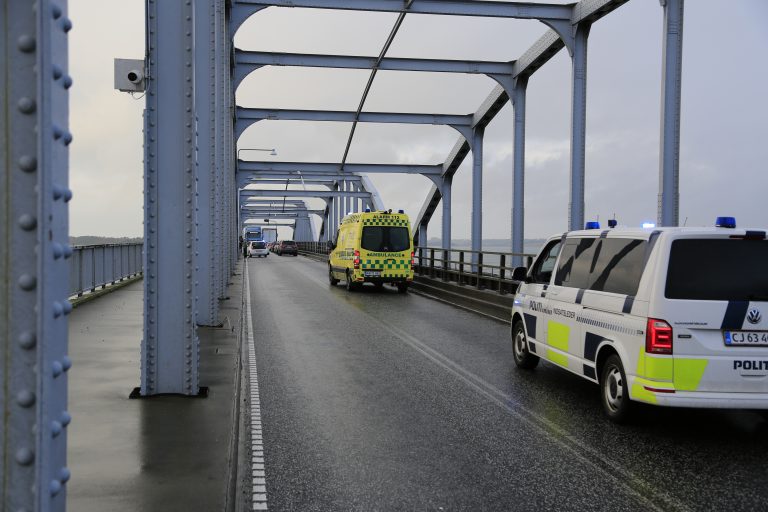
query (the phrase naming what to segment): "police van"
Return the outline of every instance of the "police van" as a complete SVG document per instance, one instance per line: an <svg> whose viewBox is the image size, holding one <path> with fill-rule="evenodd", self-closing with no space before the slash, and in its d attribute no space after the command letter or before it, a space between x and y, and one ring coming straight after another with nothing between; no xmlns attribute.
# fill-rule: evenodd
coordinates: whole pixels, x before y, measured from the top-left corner
<svg viewBox="0 0 768 512"><path fill-rule="evenodd" d="M720 217L713 228L601 229L597 223L588 223L585 231L569 232L549 239L529 269L515 268L515 279L521 280L512 310L512 336L515 365L524 369L533 369L541 358L599 385L603 408L612 421L627 421L634 401L663 406L768 409L768 243L765 230L737 229L735 218Z"/></svg>
<svg viewBox="0 0 768 512"><path fill-rule="evenodd" d="M332 250L329 256L329 283L334 286L344 279L348 291L354 291L368 281L380 287L387 283L395 284L400 293L406 293L408 286L413 279L414 254L409 219L401 209L396 214L390 210L373 212L367 209L362 213L349 214L343 218L335 240L331 245Z"/></svg>

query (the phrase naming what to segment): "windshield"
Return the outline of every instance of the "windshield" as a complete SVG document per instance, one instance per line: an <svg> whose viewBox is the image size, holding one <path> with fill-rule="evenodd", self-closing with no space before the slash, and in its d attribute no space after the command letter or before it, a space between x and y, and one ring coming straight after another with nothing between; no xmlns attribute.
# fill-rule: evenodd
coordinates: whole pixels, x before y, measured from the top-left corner
<svg viewBox="0 0 768 512"><path fill-rule="evenodd" d="M264 249L266 246L267 245L263 242L253 242L252 244L252 248L257 249Z"/></svg>
<svg viewBox="0 0 768 512"><path fill-rule="evenodd" d="M297 244L293 241L289 241L284 241L281 243L285 246L294 246Z"/></svg>
<svg viewBox="0 0 768 512"><path fill-rule="evenodd" d="M768 240L712 239L683 239L673 241L670 256L667 278L665 296L670 299L764 301L768 300Z"/></svg>
<svg viewBox="0 0 768 512"><path fill-rule="evenodd" d="M377 226L363 228L361 245L363 249L376 252L400 252L410 249L410 238L408 229L404 227Z"/></svg>

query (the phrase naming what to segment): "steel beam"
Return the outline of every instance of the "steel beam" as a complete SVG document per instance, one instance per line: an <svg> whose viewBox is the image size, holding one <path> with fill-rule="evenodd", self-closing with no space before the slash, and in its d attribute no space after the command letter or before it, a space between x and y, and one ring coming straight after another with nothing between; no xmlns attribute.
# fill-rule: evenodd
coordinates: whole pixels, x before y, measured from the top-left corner
<svg viewBox="0 0 768 512"><path fill-rule="evenodd" d="M147 11L149 78L147 84L147 100L145 143L145 221L144 336L141 354L141 396L165 393L193 395L198 394L198 341L196 327L195 283L193 262L195 191L194 100L193 10L191 2L148 0Z"/></svg>
<svg viewBox="0 0 768 512"><path fill-rule="evenodd" d="M571 118L571 149L569 215L568 230L578 230L584 228L584 211L585 207L584 198L585 173L586 129L587 68L587 50L590 25L586 24L577 26L574 38L574 47L572 59L572 95Z"/></svg>
<svg viewBox="0 0 768 512"><path fill-rule="evenodd" d="M451 250L452 244L452 176L444 176L441 188L442 212L442 249Z"/></svg>
<svg viewBox="0 0 768 512"><path fill-rule="evenodd" d="M661 122L661 138L659 181L659 193L657 222L659 226L679 226L679 164L682 63L684 0L662 0L664 11L664 27L662 83Z"/></svg>
<svg viewBox="0 0 768 512"><path fill-rule="evenodd" d="M361 176L350 174L312 174L282 173L274 172L272 173L254 173L252 180L244 182L247 184L257 184L262 183L266 180L281 181L284 183L286 180L307 183L311 181L319 181L323 183L337 181L344 179L353 183L361 181ZM245 175L245 172L240 173Z"/></svg>
<svg viewBox="0 0 768 512"><path fill-rule="evenodd" d="M197 205L195 217L195 249L196 313L198 325L218 326L218 297L214 281L217 270L214 266L215 255L216 219L214 201L217 173L215 157L216 153L216 89L215 41L216 25L215 11L216 5L208 0L195 0L194 9L195 69L195 110L197 123L196 138L197 153L196 166L196 179Z"/></svg>
<svg viewBox="0 0 768 512"><path fill-rule="evenodd" d="M513 253L524 253L524 233L525 169L525 142L526 120L526 101L527 79L519 79L513 91L514 125L513 181L512 196L511 236ZM519 255L512 255L512 266L523 266L523 258Z"/></svg>
<svg viewBox="0 0 768 512"><path fill-rule="evenodd" d="M483 183L483 154L484 128L477 127L474 131L472 145L471 143L473 157L472 176L472 204L471 227L471 247L473 251L482 251L482 205L483 191L482 187ZM478 263L477 253L473 253L472 258L473 265Z"/></svg>
<svg viewBox="0 0 768 512"><path fill-rule="evenodd" d="M243 161L238 162L238 174L266 172L286 172L314 174L339 174L341 169L341 163L280 162ZM345 171L353 174L372 173L417 174L439 176L443 173L442 165L379 164L356 163L343 165Z"/></svg>
<svg viewBox="0 0 768 512"><path fill-rule="evenodd" d="M35 2L9 1L0 3L0 52L4 56L0 65L0 280L0 464L0 511L64 511L70 471L66 468L67 428L71 418L67 410L67 372L72 364L68 354L67 315L73 310L69 301L69 259L73 250L68 244L69 161L69 89L72 84L68 63L68 33L72 26L65 1L39 0Z"/></svg>
<svg viewBox="0 0 768 512"><path fill-rule="evenodd" d="M248 127L257 122L265 120L283 120L327 122L356 122L395 124L413 124L450 126L461 133L465 133L462 129L470 128L473 120L471 115L447 114L401 113L375 112L361 112L358 116L356 111L331 111L287 109L260 109L241 107L237 107L235 127L235 139L239 138Z"/></svg>
<svg viewBox="0 0 768 512"><path fill-rule="evenodd" d="M461 60L423 59L384 57L379 63L378 57L329 55L263 52L236 50L235 55L236 63L233 87L237 88L245 77L252 72L265 66L281 66L350 69L372 69L376 68L380 70L445 73L479 74L494 75L512 75L514 62Z"/></svg>
<svg viewBox="0 0 768 512"><path fill-rule="evenodd" d="M526 19L556 19L570 21L572 14L572 5L564 4L552 4L528 2L503 2L476 0L415 0L408 2L400 0L237 0L234 6L249 7L259 10L269 6L345 10L423 14Z"/></svg>
<svg viewBox="0 0 768 512"><path fill-rule="evenodd" d="M248 197L296 197L319 198L335 198L347 196L351 197L370 198L371 194L367 192L355 192L339 190L247 190Z"/></svg>

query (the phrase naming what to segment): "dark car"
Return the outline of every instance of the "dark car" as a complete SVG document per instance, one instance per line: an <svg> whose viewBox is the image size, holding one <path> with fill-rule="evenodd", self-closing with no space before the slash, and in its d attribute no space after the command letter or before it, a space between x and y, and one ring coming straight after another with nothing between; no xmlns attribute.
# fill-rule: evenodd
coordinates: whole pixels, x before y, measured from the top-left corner
<svg viewBox="0 0 768 512"><path fill-rule="evenodd" d="M283 240L278 242L277 246L277 254L280 256L287 254L291 254L297 257L298 253L298 247L295 241L289 240Z"/></svg>

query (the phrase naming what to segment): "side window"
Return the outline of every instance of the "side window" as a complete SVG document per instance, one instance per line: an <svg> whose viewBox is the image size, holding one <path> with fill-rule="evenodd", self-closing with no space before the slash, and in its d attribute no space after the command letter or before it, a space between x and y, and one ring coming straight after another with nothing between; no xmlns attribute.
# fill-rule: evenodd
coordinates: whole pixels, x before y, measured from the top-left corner
<svg viewBox="0 0 768 512"><path fill-rule="evenodd" d="M549 284L561 246L561 241L553 241L544 250L534 265L531 274L533 282L541 284Z"/></svg>
<svg viewBox="0 0 768 512"><path fill-rule="evenodd" d="M588 288L590 281L590 273L594 265L595 256L597 243L595 238L583 238L579 239L571 239L567 240L562 252L555 279L555 285L576 288Z"/></svg>
<svg viewBox="0 0 768 512"><path fill-rule="evenodd" d="M589 289L627 295L636 295L644 268L644 260L647 247L647 242L643 240L623 239L602 239L601 247L597 258Z"/></svg>

